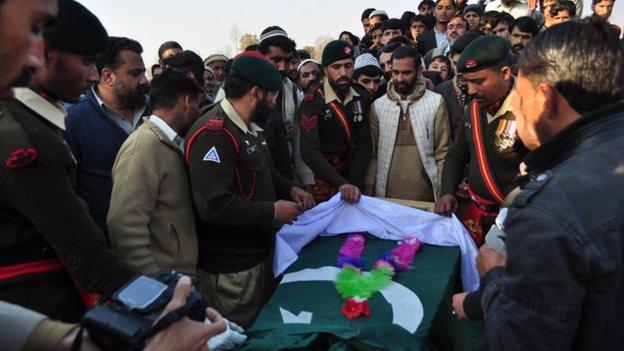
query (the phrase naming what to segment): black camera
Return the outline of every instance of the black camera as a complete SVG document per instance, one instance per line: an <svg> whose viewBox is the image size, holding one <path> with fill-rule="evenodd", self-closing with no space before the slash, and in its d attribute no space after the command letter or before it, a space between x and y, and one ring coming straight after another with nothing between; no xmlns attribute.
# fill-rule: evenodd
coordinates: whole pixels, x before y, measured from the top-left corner
<svg viewBox="0 0 624 351"><path fill-rule="evenodd" d="M205 317L205 305L202 301L201 295L193 289L186 302L185 306L169 313L158 320L164 309L171 299L177 282L182 275L175 272L162 272L151 276L143 275L132 280L115 293L110 300L93 308L86 313L83 319L83 326L88 330L91 340L104 350L136 350L143 349L148 338L165 329L176 321L187 316L195 320L203 322Z"/></svg>

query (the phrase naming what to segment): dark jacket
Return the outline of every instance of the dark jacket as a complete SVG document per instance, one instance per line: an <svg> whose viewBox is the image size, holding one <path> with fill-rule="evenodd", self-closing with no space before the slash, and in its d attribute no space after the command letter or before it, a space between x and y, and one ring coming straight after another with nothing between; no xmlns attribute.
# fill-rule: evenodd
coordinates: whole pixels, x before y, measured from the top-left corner
<svg viewBox="0 0 624 351"><path fill-rule="evenodd" d="M421 56L425 55L431 50L437 47L437 43L434 28L431 28L420 35L417 39L417 49Z"/></svg>
<svg viewBox="0 0 624 351"><path fill-rule="evenodd" d="M89 207L89 213L102 230L106 233L106 221L112 188L111 170L118 152L121 146L129 135L108 117L98 103L91 89L88 89L83 99L77 104L72 106L68 111L68 116L64 137L76 158L77 162L77 176L76 191L87 203Z"/></svg>
<svg viewBox="0 0 624 351"><path fill-rule="evenodd" d="M215 273L226 273L239 272L253 267L270 256L274 244L273 231L275 216L274 203L279 199L290 199L293 183L281 175L271 163L266 140L262 133L255 136L250 132L244 131L229 117L222 106L226 100L202 109L202 115L189 130L186 142L186 157L189 167L191 189L198 214L198 239L199 249L198 268L206 272Z"/></svg>
<svg viewBox="0 0 624 351"><path fill-rule="evenodd" d="M92 220L71 185L75 175L75 165L69 149L59 134L58 128L20 102L3 102L0 106L0 267L6 267L60 259L65 268L15 276L0 280L0 299L21 305L64 321L78 322L84 311L82 300L76 289L76 284L85 290L105 295L111 294L135 275L118 260L113 251L108 248L102 233ZM21 150L28 150L19 157Z"/></svg>
<svg viewBox="0 0 624 351"><path fill-rule="evenodd" d="M449 116L450 123L452 131L452 136L453 140L454 140L462 123L462 117L464 113L464 109L459 100L453 83L454 83L453 78L447 81L440 84L435 87L434 92L442 95L445 101L447 109Z"/></svg>
<svg viewBox="0 0 624 351"><path fill-rule="evenodd" d="M492 269L485 277L481 302L484 314L486 337L492 350L522 350L612 350L621 349L624 344L624 239L624 155L621 151L624 147L624 101L583 116L525 157L529 180L511 203L504 225L506 235L507 267Z"/></svg>

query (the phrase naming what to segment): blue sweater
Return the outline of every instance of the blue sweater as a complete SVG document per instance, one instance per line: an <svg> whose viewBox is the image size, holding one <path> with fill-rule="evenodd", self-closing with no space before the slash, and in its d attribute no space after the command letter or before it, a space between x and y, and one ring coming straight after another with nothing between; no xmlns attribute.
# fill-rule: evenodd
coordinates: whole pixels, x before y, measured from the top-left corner
<svg viewBox="0 0 624 351"><path fill-rule="evenodd" d="M68 119L64 136L77 161L77 168L76 191L87 203L89 207L89 212L97 224L106 232L106 219L110 202L112 187L111 171L118 151L128 136L126 132L107 116L95 98L92 90L88 89L82 100L68 109Z"/></svg>

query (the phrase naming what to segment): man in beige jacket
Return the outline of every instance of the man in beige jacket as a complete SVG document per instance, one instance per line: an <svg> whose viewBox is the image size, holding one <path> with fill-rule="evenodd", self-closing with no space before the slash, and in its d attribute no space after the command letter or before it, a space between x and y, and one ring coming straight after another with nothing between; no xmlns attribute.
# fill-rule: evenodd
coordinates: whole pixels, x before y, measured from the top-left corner
<svg viewBox="0 0 624 351"><path fill-rule="evenodd" d="M451 140L451 127L446 107L442 96L426 89L426 83L420 76L422 69L419 64L421 60L417 50L411 47L402 47L395 50L392 55L392 80L388 83L387 93L375 101L371 108L370 125L374 150L368 170L365 191L375 196L420 201L433 201L439 194L439 177L444 159Z"/></svg>
<svg viewBox="0 0 624 351"><path fill-rule="evenodd" d="M183 137L199 115L199 105L202 100L202 91L194 81L181 72L167 70L153 80L150 96L154 114L125 141L115 161L112 172L113 184L111 203L107 219L111 245L125 263L144 273L152 273L165 269L195 275L198 252L197 240L192 198L183 153Z"/></svg>

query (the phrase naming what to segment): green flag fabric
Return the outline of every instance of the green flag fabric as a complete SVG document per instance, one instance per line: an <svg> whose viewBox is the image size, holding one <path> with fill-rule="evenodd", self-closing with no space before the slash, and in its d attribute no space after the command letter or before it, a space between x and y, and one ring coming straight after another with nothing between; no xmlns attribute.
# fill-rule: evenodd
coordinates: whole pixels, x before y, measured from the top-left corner
<svg viewBox="0 0 624 351"><path fill-rule="evenodd" d="M262 310L252 327L247 331L248 339L238 350L419 350L426 344L428 349L437 348L460 349L469 343L465 340L453 340L461 329L461 324L451 315L450 302L451 297L461 285L458 278L460 252L458 248L423 245L416 254L412 267L404 272L398 272L391 283L369 299L371 316L352 320L345 317L340 311L344 301L335 290L333 280L340 269L336 265L339 250L347 235L330 237L318 237L301 251L300 257L286 272L277 290ZM369 271L374 260L395 246L396 242L367 236L363 269Z"/></svg>

